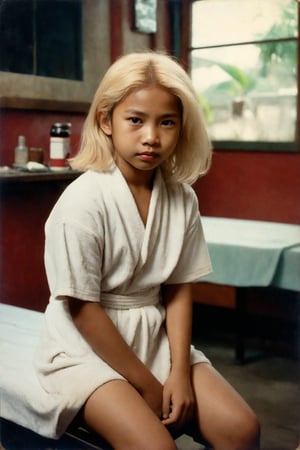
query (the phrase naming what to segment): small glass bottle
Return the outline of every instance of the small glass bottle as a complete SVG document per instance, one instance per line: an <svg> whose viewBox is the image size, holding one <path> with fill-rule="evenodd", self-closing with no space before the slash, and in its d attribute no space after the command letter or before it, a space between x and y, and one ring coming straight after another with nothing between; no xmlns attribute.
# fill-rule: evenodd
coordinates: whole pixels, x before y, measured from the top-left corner
<svg viewBox="0 0 300 450"><path fill-rule="evenodd" d="M56 171L65 170L68 168L67 163L67 159L70 154L70 133L71 123L54 123L51 128L50 135L50 169Z"/></svg>
<svg viewBox="0 0 300 450"><path fill-rule="evenodd" d="M43 159L44 157L42 148L34 147L30 147L28 153L28 160L32 162L37 162L41 164L43 164Z"/></svg>
<svg viewBox="0 0 300 450"><path fill-rule="evenodd" d="M21 166L25 165L28 161L28 149L25 142L25 137L23 136L19 136L18 139L18 144L15 149L15 159L14 161L16 166Z"/></svg>

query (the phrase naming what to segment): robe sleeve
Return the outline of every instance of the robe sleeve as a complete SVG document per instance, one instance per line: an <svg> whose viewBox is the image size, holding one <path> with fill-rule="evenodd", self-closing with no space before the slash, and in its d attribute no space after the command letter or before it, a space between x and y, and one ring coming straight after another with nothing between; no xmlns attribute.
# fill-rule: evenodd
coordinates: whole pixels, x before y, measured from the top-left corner
<svg viewBox="0 0 300 450"><path fill-rule="evenodd" d="M101 265L103 250L103 243L99 241L99 237L90 230L75 222L69 221L62 221L46 227L45 264L48 282L52 298L58 299L61 296L71 296L79 299L98 302L100 300L101 278Z"/></svg>
<svg viewBox="0 0 300 450"><path fill-rule="evenodd" d="M199 211L198 202L195 192L190 187L186 200L187 206L185 213L187 216L187 227L183 242L181 253L177 263L169 278L166 280L165 284L172 284L185 283L197 281L200 277L204 276L212 272L212 267L207 245L205 239Z"/></svg>

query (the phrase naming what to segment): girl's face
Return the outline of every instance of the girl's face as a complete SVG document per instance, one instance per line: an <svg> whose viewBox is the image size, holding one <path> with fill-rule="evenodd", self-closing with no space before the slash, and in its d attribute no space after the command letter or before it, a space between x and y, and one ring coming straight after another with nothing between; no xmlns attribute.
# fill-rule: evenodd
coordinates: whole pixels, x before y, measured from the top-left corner
<svg viewBox="0 0 300 450"><path fill-rule="evenodd" d="M130 178L135 175L141 174L141 171L152 171L159 166L172 155L176 147L179 137L181 129L181 109L179 99L167 90L161 87L152 86L133 91L115 107L111 118L100 115L100 127L105 134L111 137L114 149L116 163L125 177Z"/></svg>

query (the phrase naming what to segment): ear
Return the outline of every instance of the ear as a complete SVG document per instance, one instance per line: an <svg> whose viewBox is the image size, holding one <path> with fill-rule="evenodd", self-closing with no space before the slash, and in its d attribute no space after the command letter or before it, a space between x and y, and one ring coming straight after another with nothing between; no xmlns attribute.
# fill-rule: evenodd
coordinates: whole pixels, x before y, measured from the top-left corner
<svg viewBox="0 0 300 450"><path fill-rule="evenodd" d="M112 134L112 128L111 119L106 113L102 112L100 112L98 117L98 121L100 129L108 136L111 136Z"/></svg>

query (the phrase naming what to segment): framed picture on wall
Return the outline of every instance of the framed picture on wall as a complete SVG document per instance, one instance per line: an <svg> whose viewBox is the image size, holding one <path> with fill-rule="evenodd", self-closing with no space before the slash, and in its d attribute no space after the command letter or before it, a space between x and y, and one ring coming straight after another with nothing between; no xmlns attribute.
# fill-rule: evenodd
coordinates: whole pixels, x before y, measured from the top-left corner
<svg viewBox="0 0 300 450"><path fill-rule="evenodd" d="M133 29L136 31L149 34L156 33L157 29L157 0L132 0L133 6L132 4L133 14Z"/></svg>

